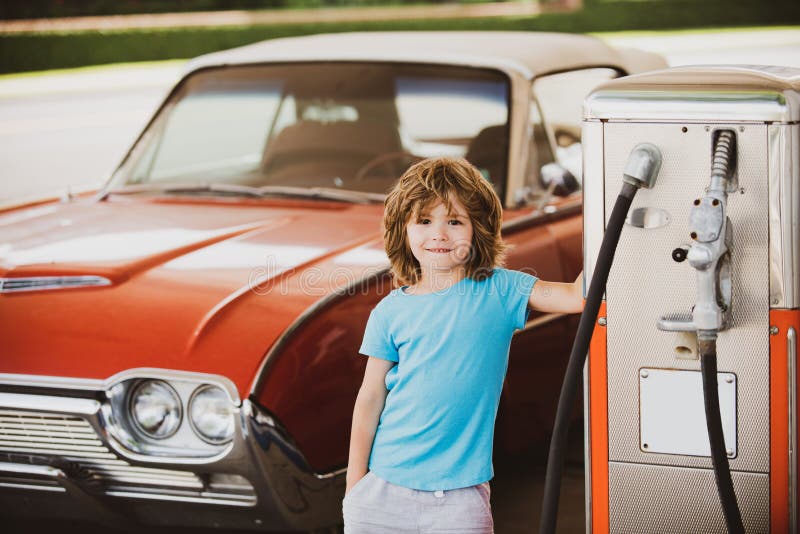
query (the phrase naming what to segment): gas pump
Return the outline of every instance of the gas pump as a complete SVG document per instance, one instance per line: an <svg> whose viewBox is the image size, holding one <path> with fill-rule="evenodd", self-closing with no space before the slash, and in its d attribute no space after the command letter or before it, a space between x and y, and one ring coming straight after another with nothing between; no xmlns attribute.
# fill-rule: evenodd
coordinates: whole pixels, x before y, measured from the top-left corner
<svg viewBox="0 0 800 534"><path fill-rule="evenodd" d="M645 173L658 178L633 195L605 288L605 300L599 303L584 378L586 429L587 531L598 533L688 533L727 532L797 532L797 410L797 337L800 321L800 70L774 67L704 66L672 69L623 78L599 87L586 101L584 127L584 253L587 278L605 261L601 248L617 193L630 183L638 151L650 150L650 170Z"/></svg>

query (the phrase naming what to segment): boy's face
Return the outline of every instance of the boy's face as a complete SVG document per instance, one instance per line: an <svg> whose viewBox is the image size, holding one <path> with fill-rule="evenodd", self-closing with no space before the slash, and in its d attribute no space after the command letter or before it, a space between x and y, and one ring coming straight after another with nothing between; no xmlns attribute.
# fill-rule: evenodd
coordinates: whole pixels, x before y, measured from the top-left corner
<svg viewBox="0 0 800 534"><path fill-rule="evenodd" d="M422 209L418 219L411 218L406 227L408 244L414 256L420 264L423 278L432 277L431 283L439 276L448 279L453 275L463 275L465 264L470 255L473 232L472 223L465 208L454 195L451 199L452 213L442 202L435 202Z"/></svg>

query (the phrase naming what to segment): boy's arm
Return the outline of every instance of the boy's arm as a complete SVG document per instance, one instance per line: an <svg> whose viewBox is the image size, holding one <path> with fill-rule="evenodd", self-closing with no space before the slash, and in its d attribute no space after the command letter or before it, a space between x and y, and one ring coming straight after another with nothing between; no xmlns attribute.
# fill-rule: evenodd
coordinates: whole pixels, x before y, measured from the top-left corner
<svg viewBox="0 0 800 534"><path fill-rule="evenodd" d="M573 283L568 283L548 282L541 280L536 281L529 299L529 306L536 310L551 313L577 313L583 311L583 273L581 273Z"/></svg>
<svg viewBox="0 0 800 534"><path fill-rule="evenodd" d="M386 373L397 363L390 361L369 356L364 377L354 407L351 431L349 456L346 480L346 493L367 473L369 459L374 438L387 393L385 382Z"/></svg>

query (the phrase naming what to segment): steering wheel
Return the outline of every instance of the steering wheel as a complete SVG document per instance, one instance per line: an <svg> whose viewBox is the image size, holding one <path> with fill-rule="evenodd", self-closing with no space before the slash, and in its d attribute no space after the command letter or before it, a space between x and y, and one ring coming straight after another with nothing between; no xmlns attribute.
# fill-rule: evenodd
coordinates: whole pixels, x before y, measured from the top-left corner
<svg viewBox="0 0 800 534"><path fill-rule="evenodd" d="M354 181L358 182L364 180L369 174L373 170L377 167L402 158L407 158L411 162L409 165L420 161L425 158L416 155L404 150L400 151L396 151L379 154L368 161L359 168L354 175Z"/></svg>

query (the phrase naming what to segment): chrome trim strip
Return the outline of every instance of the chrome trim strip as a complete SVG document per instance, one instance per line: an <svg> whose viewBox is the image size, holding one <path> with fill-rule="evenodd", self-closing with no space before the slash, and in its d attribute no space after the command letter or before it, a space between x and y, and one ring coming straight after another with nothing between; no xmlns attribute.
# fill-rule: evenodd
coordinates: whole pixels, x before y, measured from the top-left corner
<svg viewBox="0 0 800 534"><path fill-rule="evenodd" d="M21 489L27 490L42 491L52 492L59 493L66 493L67 491L64 487L60 486L42 486L30 484L22 484L7 482L0 482L0 488Z"/></svg>
<svg viewBox="0 0 800 534"><path fill-rule="evenodd" d="M77 414L88 416L96 414L100 409L100 402L90 399L83 399L63 397L57 397L0 392L0 407L29 411Z"/></svg>
<svg viewBox="0 0 800 534"><path fill-rule="evenodd" d="M771 308L787 308L792 309L800 306L800 286L797 282L797 274L800 270L800 194L800 126L794 125L768 125L768 199L770 302Z"/></svg>
<svg viewBox="0 0 800 534"><path fill-rule="evenodd" d="M797 532L798 493L797 482L798 484L797 473L798 462L797 453L798 440L797 431L797 338L795 329L790 327L787 332L787 349L789 380L789 405L788 409L789 419L789 508L790 516L789 520L791 533Z"/></svg>
<svg viewBox="0 0 800 534"><path fill-rule="evenodd" d="M701 91L697 90L648 90L602 89L589 97L585 103L585 117L592 119L666 121L741 122L745 121L764 122L792 123L797 121L796 112L787 102L786 93L777 91L748 91L725 89Z"/></svg>
<svg viewBox="0 0 800 534"><path fill-rule="evenodd" d="M216 492L199 492L197 496L172 495L160 493L152 493L120 490L107 490L104 495L119 497L145 499L161 501L186 502L244 507L254 507L257 503L256 495L224 494ZM2 482L0 487L5 487L43 491L60 492L67 492L71 484L65 473L60 469L48 466L20 464L0 462L0 474L25 475L43 477L48 480L63 484L58 486L49 486L24 483Z"/></svg>
<svg viewBox="0 0 800 534"><path fill-rule="evenodd" d="M49 466L31 465L14 463L0 462L0 474L20 474L46 477L55 479L61 477L66 477L65 473L60 469Z"/></svg>
<svg viewBox="0 0 800 534"><path fill-rule="evenodd" d="M591 200L583 203L583 237L585 288L589 286L603 237L606 224L605 211L605 179L604 124L600 122L592 122L584 120L582 127L583 153L583 183L584 197Z"/></svg>
<svg viewBox="0 0 800 534"><path fill-rule="evenodd" d="M35 484L20 482L1 482L0 487L62 493L69 493L70 487L67 477L63 470L50 466L32 465L4 462L0 462L0 475L18 475L38 477L42 477L42 484Z"/></svg>
<svg viewBox="0 0 800 534"><path fill-rule="evenodd" d="M99 276L90 276L51 276L29 277L14 277L0 278L0 293L10 293L34 291L57 289L88 287L108 286L113 283L107 278Z"/></svg>
<svg viewBox="0 0 800 534"><path fill-rule="evenodd" d="M321 480L330 479L342 475L346 474L347 470L347 466L330 472L324 473L313 473L316 478Z"/></svg>
<svg viewBox="0 0 800 534"><path fill-rule="evenodd" d="M18 374L0 373L0 385L7 385L23 387L77 390L96 391L102 391L105 387L104 380L53 376Z"/></svg>
<svg viewBox="0 0 800 534"><path fill-rule="evenodd" d="M211 497L204 497L157 494L152 494L140 492L131 492L111 490L106 492L105 495L116 497L138 499L162 501L181 502L204 504L210 504L252 508L257 504L256 500L248 497L249 501L239 500L230 500Z"/></svg>

